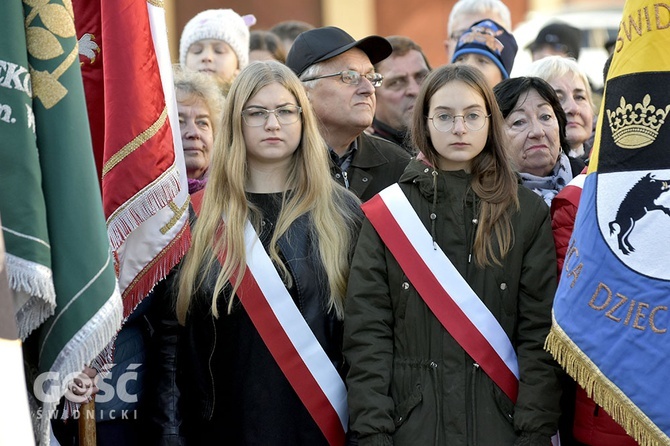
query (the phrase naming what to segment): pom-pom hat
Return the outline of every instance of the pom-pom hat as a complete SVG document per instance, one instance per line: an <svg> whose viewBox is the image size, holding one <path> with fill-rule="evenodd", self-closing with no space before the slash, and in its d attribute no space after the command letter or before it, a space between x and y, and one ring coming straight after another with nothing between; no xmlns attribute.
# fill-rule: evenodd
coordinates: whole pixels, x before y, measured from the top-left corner
<svg viewBox="0 0 670 446"><path fill-rule="evenodd" d="M199 13L190 20L185 26L180 39L179 56L180 64L185 67L186 55L191 45L200 40L209 39L221 40L228 44L237 56L239 69L245 68L249 61L249 27L256 23L256 18L252 15L241 16L231 9L209 9Z"/></svg>

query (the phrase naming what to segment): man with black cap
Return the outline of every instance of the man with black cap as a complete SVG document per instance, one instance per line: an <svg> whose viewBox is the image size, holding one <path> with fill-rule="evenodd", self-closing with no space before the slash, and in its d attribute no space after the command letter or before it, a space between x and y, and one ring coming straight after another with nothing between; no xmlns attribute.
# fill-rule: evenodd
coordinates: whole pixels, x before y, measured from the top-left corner
<svg viewBox="0 0 670 446"><path fill-rule="evenodd" d="M581 30L566 23L555 22L547 25L541 29L536 38L527 48L531 51L533 61L539 60L545 57L555 55L577 59L579 58L582 34Z"/></svg>
<svg viewBox="0 0 670 446"><path fill-rule="evenodd" d="M373 122L376 104L375 88L381 85L383 76L375 72L373 65L388 57L393 50L387 40L379 36L369 36L358 41L341 29L334 27L323 27L304 32L298 36L287 56L286 64L297 74L305 87L318 119L321 133L329 147L332 163L332 172L335 179L353 192L364 202L398 180L410 158L409 154L399 146L386 140L363 133Z"/></svg>

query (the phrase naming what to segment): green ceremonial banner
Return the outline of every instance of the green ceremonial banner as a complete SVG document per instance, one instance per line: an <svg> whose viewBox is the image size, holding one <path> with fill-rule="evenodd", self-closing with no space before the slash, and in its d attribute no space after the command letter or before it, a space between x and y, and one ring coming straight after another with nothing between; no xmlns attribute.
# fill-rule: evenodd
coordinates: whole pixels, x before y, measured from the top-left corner
<svg viewBox="0 0 670 446"><path fill-rule="evenodd" d="M34 279L41 288L41 278L34 272L51 269L55 302L52 314L26 341L28 361L41 373L50 372L48 380L39 379L40 388L33 388L37 400L43 402L41 443L48 444L48 424L50 412L65 393L68 381L104 351L121 325L122 307L108 241L86 112L71 0L3 0L0 28L4 30L0 53L0 129L0 209L8 254L19 268L8 268L12 288L42 299L30 285ZM32 318L33 303L25 303L22 308L26 320L40 320L44 314ZM35 328L29 325L22 333Z"/></svg>
<svg viewBox="0 0 670 446"><path fill-rule="evenodd" d="M31 446L35 444L29 410L23 364L21 342L17 337L14 306L10 292L5 266L6 258L3 238L0 232L0 362L2 366L0 370L0 393L4 400L12 403L0 405L0 445L12 445Z"/></svg>
<svg viewBox="0 0 670 446"><path fill-rule="evenodd" d="M0 48L0 137L0 213L3 217L3 233L7 248L7 266L11 288L15 291L17 298L17 318L20 338L24 338L54 312L55 305L55 292L53 286L45 202L42 190L42 177L36 140L32 98L32 85L28 68L28 55L26 49L26 34L24 23L23 7L20 1L11 0L3 3L0 25L4 31Z"/></svg>

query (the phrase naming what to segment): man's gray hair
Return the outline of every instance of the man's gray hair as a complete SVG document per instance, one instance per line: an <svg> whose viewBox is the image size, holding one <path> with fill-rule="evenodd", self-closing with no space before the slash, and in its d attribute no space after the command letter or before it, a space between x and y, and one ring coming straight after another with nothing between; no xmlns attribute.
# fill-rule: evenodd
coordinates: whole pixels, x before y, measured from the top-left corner
<svg viewBox="0 0 670 446"><path fill-rule="evenodd" d="M321 69L326 61L318 62L314 64L309 66L299 77L302 82L304 87L308 90L314 87L317 80L313 80L305 82L302 80L317 76L321 74Z"/></svg>
<svg viewBox="0 0 670 446"><path fill-rule="evenodd" d="M459 16L469 14L480 14L485 15L490 12L493 12L503 20L501 24L507 31L511 32L511 14L509 8L500 0L459 0L454 5L450 13L447 31L449 37L453 31L454 24L458 21Z"/></svg>

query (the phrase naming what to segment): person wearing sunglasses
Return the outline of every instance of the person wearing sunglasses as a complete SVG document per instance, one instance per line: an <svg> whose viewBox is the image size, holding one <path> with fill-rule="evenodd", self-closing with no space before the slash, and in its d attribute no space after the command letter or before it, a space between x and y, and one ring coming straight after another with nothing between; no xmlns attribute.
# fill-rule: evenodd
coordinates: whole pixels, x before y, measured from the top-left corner
<svg viewBox="0 0 670 446"><path fill-rule="evenodd" d="M396 182L410 159L410 155L398 145L378 137L369 135L364 132L372 124L376 108L375 90L383 84L383 76L375 72L374 65L388 57L393 50L387 40L379 36L369 36L357 41L342 29L334 27L322 27L304 32L297 37L287 56L286 64L297 74L306 90L317 117L320 131L328 146L331 160L331 173L336 180L357 195L362 201L366 201L387 186Z"/></svg>

